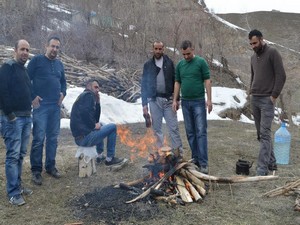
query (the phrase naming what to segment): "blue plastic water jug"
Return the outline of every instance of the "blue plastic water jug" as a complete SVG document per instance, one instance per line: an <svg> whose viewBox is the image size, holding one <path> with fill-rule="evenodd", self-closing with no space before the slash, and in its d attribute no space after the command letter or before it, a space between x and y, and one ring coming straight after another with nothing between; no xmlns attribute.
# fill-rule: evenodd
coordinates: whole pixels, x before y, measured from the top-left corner
<svg viewBox="0 0 300 225"><path fill-rule="evenodd" d="M274 139L274 152L277 164L289 164L290 152L291 136L289 132L286 127L286 125L283 121L281 124L281 127L275 132Z"/></svg>

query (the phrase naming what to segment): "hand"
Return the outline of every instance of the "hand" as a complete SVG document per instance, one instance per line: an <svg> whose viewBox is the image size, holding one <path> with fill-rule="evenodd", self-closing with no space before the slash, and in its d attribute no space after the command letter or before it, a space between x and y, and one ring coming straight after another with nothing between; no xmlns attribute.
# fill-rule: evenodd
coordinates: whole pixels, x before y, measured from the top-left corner
<svg viewBox="0 0 300 225"><path fill-rule="evenodd" d="M60 107L64 98L64 96L62 92L60 94L59 102L58 100L58 104Z"/></svg>
<svg viewBox="0 0 300 225"><path fill-rule="evenodd" d="M146 105L144 106L143 107L143 115L147 115L148 113L148 106Z"/></svg>
<svg viewBox="0 0 300 225"><path fill-rule="evenodd" d="M176 112L179 108L179 101L173 100L172 107L173 111Z"/></svg>
<svg viewBox="0 0 300 225"><path fill-rule="evenodd" d="M209 113L209 115L212 110L212 101L211 100L207 100L206 105L207 105L208 113Z"/></svg>
<svg viewBox="0 0 300 225"><path fill-rule="evenodd" d="M95 126L95 130L100 130L101 128L101 124L100 123L96 123Z"/></svg>
<svg viewBox="0 0 300 225"><path fill-rule="evenodd" d="M271 102L272 100L273 105L275 105L276 101L276 100L277 99L272 96L270 96Z"/></svg>
<svg viewBox="0 0 300 225"><path fill-rule="evenodd" d="M40 97L38 96L36 96L36 98L32 101L32 105L34 109L38 108L40 105L40 101L44 100Z"/></svg>

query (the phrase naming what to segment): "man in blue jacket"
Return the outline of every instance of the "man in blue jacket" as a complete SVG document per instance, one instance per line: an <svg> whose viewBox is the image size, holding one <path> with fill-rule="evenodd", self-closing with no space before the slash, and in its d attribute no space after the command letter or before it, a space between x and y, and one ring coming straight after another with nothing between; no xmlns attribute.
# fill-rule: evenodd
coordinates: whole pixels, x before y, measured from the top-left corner
<svg viewBox="0 0 300 225"><path fill-rule="evenodd" d="M41 173L43 169L43 161L42 163L44 140L46 145L45 152L46 155L45 160L45 168L47 173L55 178L59 178L62 177L56 167L56 160L55 162L58 141L57 141L60 129L60 111L62 102L66 94L66 82L63 63L57 58L57 56L61 43L59 37L50 37L46 45L46 53L43 55L37 55L31 60L28 66L28 71L33 87L32 97L33 115L33 137L30 158L32 174L32 180L35 184L40 185L42 184L42 178Z"/></svg>
<svg viewBox="0 0 300 225"><path fill-rule="evenodd" d="M172 61L168 56L164 54L164 44L158 40L153 43L153 57L144 64L142 79L141 89L143 112L144 116L148 114L148 103L150 107L150 112L152 120L152 124L153 128L157 141L157 148L161 148L164 143L164 136L162 130L162 120L164 117L168 129L171 142L171 147L174 149L179 149L182 155L182 142L180 136L177 117L177 112L172 110L173 93L174 89L175 75L174 65Z"/></svg>
<svg viewBox="0 0 300 225"><path fill-rule="evenodd" d="M25 40L19 40L15 46L15 58L3 64L0 70L0 125L1 131L6 147L6 159L5 163L6 183L7 195L11 204L20 206L26 203L22 195L23 194L32 194L32 190L23 187L21 180L23 160L26 154L29 141L32 120L31 117L31 87L30 80L25 67L24 67L29 55L29 43Z"/></svg>
<svg viewBox="0 0 300 225"><path fill-rule="evenodd" d="M89 80L86 85L86 89L78 97L72 107L71 113L70 124L71 131L77 145L87 147L96 146L97 151L98 153L103 151L103 139L107 138L107 154L105 162L105 165L109 166L121 164L125 163L128 159L124 159L115 157L115 149L117 133L117 126L113 123L102 125L99 121L101 113L99 90L100 89L98 81L94 80Z"/></svg>

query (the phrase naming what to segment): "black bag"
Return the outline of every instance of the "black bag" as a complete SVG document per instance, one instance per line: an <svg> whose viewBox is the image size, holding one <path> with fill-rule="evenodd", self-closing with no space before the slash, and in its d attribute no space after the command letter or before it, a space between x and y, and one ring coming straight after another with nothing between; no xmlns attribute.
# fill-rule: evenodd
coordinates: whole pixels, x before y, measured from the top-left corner
<svg viewBox="0 0 300 225"><path fill-rule="evenodd" d="M249 170L252 166L253 162L251 162L244 160L239 159L236 164L236 174L241 175L249 175Z"/></svg>

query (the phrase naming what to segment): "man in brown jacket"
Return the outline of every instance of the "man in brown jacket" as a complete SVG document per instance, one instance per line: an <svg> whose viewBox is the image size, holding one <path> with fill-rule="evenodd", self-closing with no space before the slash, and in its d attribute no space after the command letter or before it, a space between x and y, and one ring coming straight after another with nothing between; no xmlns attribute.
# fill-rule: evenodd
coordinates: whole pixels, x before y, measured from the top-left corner
<svg viewBox="0 0 300 225"><path fill-rule="evenodd" d="M263 176L268 174L268 170L277 170L276 160L274 154L271 135L271 127L274 116L274 108L276 101L282 90L286 79L285 71L283 65L282 59L278 51L264 42L262 33L257 30L252 30L249 34L249 38L250 44L255 53L251 58L251 81L250 85L251 103L252 112L254 117L257 134L260 145L260 150L257 165L257 170L256 172L258 176Z"/></svg>

